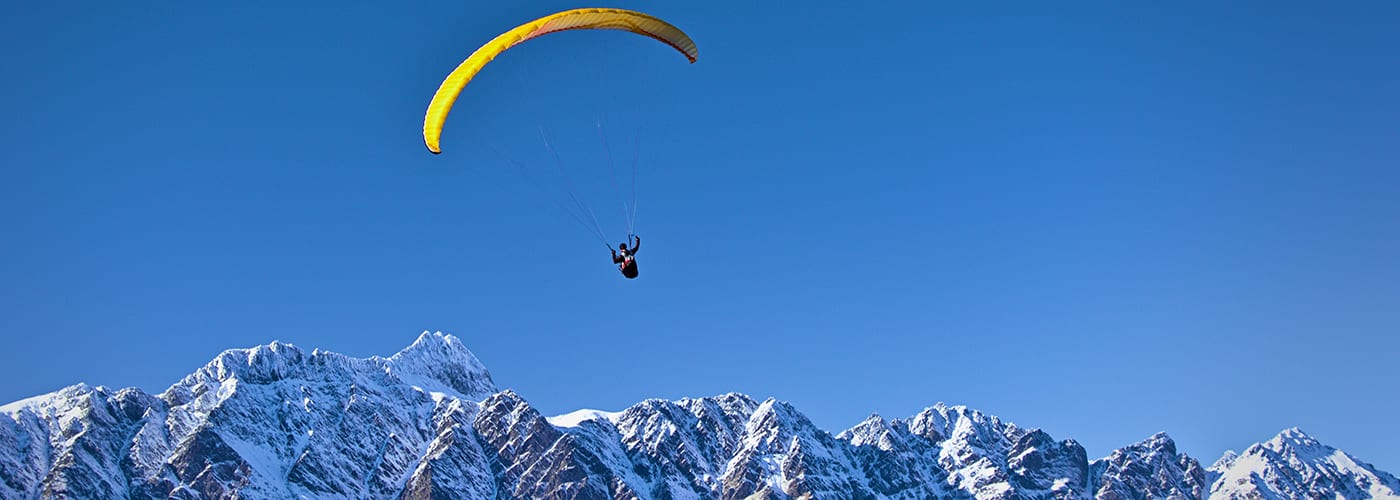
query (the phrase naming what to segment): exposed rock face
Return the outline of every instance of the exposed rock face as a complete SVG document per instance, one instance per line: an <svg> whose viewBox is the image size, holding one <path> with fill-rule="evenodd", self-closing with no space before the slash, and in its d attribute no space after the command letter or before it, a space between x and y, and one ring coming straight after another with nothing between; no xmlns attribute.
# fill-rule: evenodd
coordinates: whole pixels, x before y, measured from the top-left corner
<svg viewBox="0 0 1400 500"><path fill-rule="evenodd" d="M820 429L789 403L734 394L675 401L648 400L616 413L586 410L547 419L514 391L498 391L486 369L455 337L425 332L409 347L391 357L359 359L279 343L227 351L159 395L81 385L0 407L0 498L364 498L781 499L790 498L993 499L1396 498L1397 479L1292 429L1239 455L1227 455L1207 471L1161 433L1090 463L1082 446L1071 440L1057 441L1040 429L1026 429L966 407L938 404L906 419L870 418L836 436Z"/></svg>
<svg viewBox="0 0 1400 500"><path fill-rule="evenodd" d="M1183 454L1178 454L1174 443L1165 433L1159 433L1142 442L1116 451L1108 457L1094 462L1091 468L1091 476L1096 478L1095 498L1108 500L1149 498L1178 499L1204 498L1208 487L1204 471L1197 461Z"/></svg>

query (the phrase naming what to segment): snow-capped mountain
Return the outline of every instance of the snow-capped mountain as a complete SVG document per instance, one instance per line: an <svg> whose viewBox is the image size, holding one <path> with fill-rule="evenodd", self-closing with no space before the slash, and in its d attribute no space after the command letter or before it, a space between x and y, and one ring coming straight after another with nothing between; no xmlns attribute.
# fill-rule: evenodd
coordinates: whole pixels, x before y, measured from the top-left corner
<svg viewBox="0 0 1400 500"><path fill-rule="evenodd" d="M1105 499L1136 498L1149 498L1180 499L1203 498L1208 490L1206 473L1197 461L1183 454L1178 454L1174 442L1164 433L1158 433L1144 441L1115 451L1107 457L1094 462L1091 467L1090 475L1098 480L1095 486L1096 497Z"/></svg>
<svg viewBox="0 0 1400 500"><path fill-rule="evenodd" d="M112 390L79 385L1 407L0 430L0 498L165 498L205 498L231 496L258 498L396 496L422 472L422 463L434 460L433 445L452 435L451 421L466 420L468 431L479 401L497 391L487 371L461 343L447 335L423 335L412 345L390 358L356 359L320 350L308 354L294 346L280 343L226 352L155 397L136 389ZM459 479L491 483L490 471L463 469Z"/></svg>
<svg viewBox="0 0 1400 500"><path fill-rule="evenodd" d="M738 393L677 401L647 400L617 413L587 410L546 418L512 390L499 391L481 363L454 336L424 332L412 345L391 357L358 359L318 350L310 353L284 343L228 351L158 395L80 385L0 407L0 498L507 498L650 499L827 498L954 499L1301 498L1396 498L1397 479L1292 429L1237 456L1228 455L1207 471L1161 433L1090 462L1082 446L961 406L935 405L909 418L888 419L875 415L835 436L817 427L794 406L772 399L759 401Z"/></svg>
<svg viewBox="0 0 1400 500"><path fill-rule="evenodd" d="M1212 477L1211 497L1235 499L1342 498L1400 498L1400 480L1344 452L1322 444L1295 427L1285 430L1270 440L1250 446L1241 455L1229 451L1209 469Z"/></svg>

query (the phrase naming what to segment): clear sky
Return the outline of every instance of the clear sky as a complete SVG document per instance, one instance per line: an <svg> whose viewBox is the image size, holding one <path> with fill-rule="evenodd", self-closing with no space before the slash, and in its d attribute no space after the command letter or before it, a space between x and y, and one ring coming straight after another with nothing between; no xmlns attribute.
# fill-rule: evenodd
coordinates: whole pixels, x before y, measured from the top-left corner
<svg viewBox="0 0 1400 500"><path fill-rule="evenodd" d="M826 430L839 431L874 413L903 418L939 401L966 405L1085 444L1092 459L1163 430L1203 464L1295 425L1392 473L1400 473L1400 369L1400 5L1395 2L801 2L618 2L670 20L696 39L701 57L693 66L663 44L621 32L566 32L527 43L497 59L468 87L448 120L439 157L421 144L422 113L442 78L480 44L518 23L578 5L559 2L306 2L17 2L0 19L5 76L0 84L0 402L83 383L159 391L226 349L282 341L359 356L392 354L427 329L455 334L481 358L502 388L513 388L546 414L736 391L790 401ZM637 231L644 239L638 280L621 279L599 240L574 220L541 131L614 245L627 231L609 169L628 186L637 156Z"/></svg>

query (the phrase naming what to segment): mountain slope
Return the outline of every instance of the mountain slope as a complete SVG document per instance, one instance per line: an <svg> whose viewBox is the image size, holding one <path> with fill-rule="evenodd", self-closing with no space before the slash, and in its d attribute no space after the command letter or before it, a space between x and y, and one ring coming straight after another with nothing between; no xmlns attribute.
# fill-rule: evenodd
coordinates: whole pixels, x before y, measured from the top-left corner
<svg viewBox="0 0 1400 500"><path fill-rule="evenodd" d="M1300 498L1381 498L1400 499L1400 480L1344 452L1318 442L1298 428L1294 427L1283 431L1271 440L1250 446L1239 456L1230 451L1209 470L1214 478L1210 493L1212 498L1244 499L1248 498L1277 499Z"/></svg>

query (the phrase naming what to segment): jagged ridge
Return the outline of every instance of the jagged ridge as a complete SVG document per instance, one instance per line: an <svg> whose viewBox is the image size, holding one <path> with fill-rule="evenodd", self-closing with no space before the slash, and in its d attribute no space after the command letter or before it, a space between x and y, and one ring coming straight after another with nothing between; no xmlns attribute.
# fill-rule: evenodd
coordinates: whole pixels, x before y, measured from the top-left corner
<svg viewBox="0 0 1400 500"><path fill-rule="evenodd" d="M761 402L737 393L676 401L647 400L620 412L583 411L549 419L512 391L498 391L485 367L454 336L424 332L413 344L391 357L359 359L282 343L228 351L158 395L81 385L0 407L0 477L0 498L294 498L898 498L1279 498L1394 498L1400 487L1395 478L1292 429L1237 456L1228 455L1207 471L1161 433L1092 462L1074 440L1057 441L1042 430L1023 428L967 407L937 404L909 418L891 420L875 415L835 436L818 428L793 406L770 398Z"/></svg>

